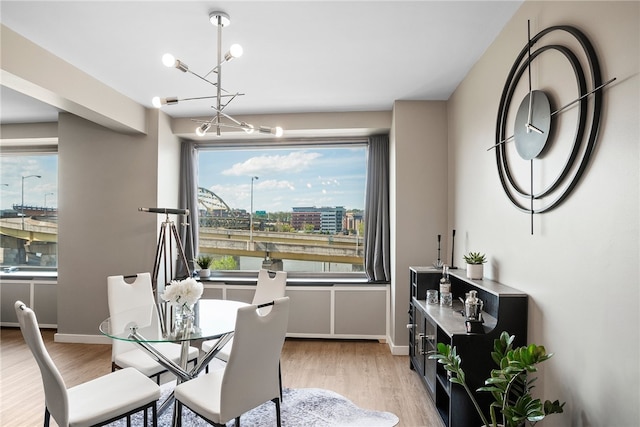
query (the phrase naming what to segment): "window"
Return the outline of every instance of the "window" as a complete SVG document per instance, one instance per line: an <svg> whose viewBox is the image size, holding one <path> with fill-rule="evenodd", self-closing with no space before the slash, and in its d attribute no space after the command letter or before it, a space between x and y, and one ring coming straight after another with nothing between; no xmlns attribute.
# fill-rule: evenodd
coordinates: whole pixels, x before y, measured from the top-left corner
<svg viewBox="0 0 640 427"><path fill-rule="evenodd" d="M199 146L198 155L199 253L209 253L216 258L213 268L221 270L256 270L262 268L292 272L322 273L329 272L363 272L364 239L364 211L367 144L362 142L304 144L273 147L239 144L220 146Z"/></svg>
<svg viewBox="0 0 640 427"><path fill-rule="evenodd" d="M58 188L57 179L58 157L55 152L19 154L3 151L0 160L0 264L4 269L30 269L57 268L57 239L58 235L57 218L57 200Z"/></svg>

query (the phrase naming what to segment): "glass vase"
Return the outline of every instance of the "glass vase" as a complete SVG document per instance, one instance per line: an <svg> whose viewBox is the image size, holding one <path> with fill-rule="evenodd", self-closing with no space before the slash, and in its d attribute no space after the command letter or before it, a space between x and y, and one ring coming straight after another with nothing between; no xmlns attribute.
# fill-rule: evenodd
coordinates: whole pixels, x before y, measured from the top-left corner
<svg viewBox="0 0 640 427"><path fill-rule="evenodd" d="M194 312L194 305L184 303L182 304L176 304L174 307L174 329L176 333L180 333L189 332L193 325L195 313Z"/></svg>

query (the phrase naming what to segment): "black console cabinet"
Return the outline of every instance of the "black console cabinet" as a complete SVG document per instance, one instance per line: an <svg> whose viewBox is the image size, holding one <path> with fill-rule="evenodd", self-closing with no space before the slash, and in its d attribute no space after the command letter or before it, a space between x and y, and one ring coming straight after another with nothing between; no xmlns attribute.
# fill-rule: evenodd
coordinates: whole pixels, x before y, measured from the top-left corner
<svg viewBox="0 0 640 427"><path fill-rule="evenodd" d="M429 267L410 267L410 305L409 314L410 366L422 379L429 395L434 402L445 426L450 427L468 427L481 426L482 422L463 388L448 381L447 374L442 365L427 357L429 353L436 350L436 344L440 342L454 346L462 360L462 368L466 375L466 380L472 391L481 387L495 365L491 358L494 340L504 331L516 336L515 346L525 345L527 338L527 295L517 290L490 280L475 280L467 279L465 270L451 269L449 273L454 302L452 308L426 304L427 289L438 289L442 271ZM483 315L483 333L467 333L463 314L463 305L459 298L463 299L469 290L476 290L480 299L484 302ZM477 392L476 397L482 407L488 409L492 397L486 392Z"/></svg>

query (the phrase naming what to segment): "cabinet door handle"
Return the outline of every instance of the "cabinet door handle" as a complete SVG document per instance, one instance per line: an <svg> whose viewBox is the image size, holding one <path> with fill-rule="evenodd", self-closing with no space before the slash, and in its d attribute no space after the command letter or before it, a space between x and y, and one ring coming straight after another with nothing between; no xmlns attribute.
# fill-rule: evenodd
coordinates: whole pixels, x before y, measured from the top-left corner
<svg viewBox="0 0 640 427"><path fill-rule="evenodd" d="M430 339L430 337L431 336L422 334L419 336L421 343L421 347L420 354L422 355L426 355L428 354L426 341Z"/></svg>
<svg viewBox="0 0 640 427"><path fill-rule="evenodd" d="M416 338L417 349L416 354L423 355L424 355L424 338L425 338L424 334L420 333L419 333Z"/></svg>

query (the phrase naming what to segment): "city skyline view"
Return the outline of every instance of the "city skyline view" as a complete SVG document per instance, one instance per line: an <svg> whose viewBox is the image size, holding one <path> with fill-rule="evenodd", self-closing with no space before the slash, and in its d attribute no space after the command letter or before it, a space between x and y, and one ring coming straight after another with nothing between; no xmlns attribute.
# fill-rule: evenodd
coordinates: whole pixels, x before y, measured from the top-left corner
<svg viewBox="0 0 640 427"><path fill-rule="evenodd" d="M38 174L42 178L32 177L24 178L24 205L44 207L46 202L47 207L57 207L58 188L57 179L57 154L47 154L45 155L5 156L0 156L0 202L0 209L12 209L12 205L20 205L22 201L22 177Z"/></svg>
<svg viewBox="0 0 640 427"><path fill-rule="evenodd" d="M199 186L209 189L221 198L233 209L251 210L251 176L259 177L253 182L254 211L279 212L289 212L294 207L304 207L344 206L347 210L356 209L363 210L366 173L366 146L355 145L347 147L266 149L201 150L199 157ZM57 154L44 155L0 156L0 209L11 209L22 202L22 177L29 177L24 179L24 205L31 206L58 208Z"/></svg>
<svg viewBox="0 0 640 427"><path fill-rule="evenodd" d="M249 149L199 150L199 185L213 192L233 209L243 209L249 212L251 208L251 177L257 175L258 179L253 181L253 211L280 212L290 212L293 207L308 206L342 206L348 209L363 209L366 173L366 148L363 144L346 147L309 148L265 149Z"/></svg>

